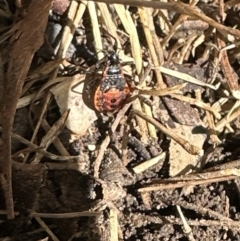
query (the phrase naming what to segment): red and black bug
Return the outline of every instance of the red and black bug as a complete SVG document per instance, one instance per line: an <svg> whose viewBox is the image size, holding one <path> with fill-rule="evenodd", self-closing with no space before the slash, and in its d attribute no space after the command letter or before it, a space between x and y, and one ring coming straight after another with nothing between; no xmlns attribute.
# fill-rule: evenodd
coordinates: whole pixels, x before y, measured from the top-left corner
<svg viewBox="0 0 240 241"><path fill-rule="evenodd" d="M107 53L106 54L103 59L102 59L95 65L95 69L87 73L86 79L91 81L86 81L84 85L83 96L83 100L87 106L100 112L106 114L115 112L122 108L129 100L132 94L132 88L127 82L124 75L121 63L121 61L117 52L117 41L111 34L106 34L111 37L115 40L114 45L111 51L103 51ZM98 71L101 66L102 68L102 73L100 77Z"/></svg>
<svg viewBox="0 0 240 241"><path fill-rule="evenodd" d="M114 112L120 109L128 100L131 95L130 87L126 81L121 64L119 57L116 50L109 52L103 72L102 77L97 88L95 92L94 99L94 104L96 109L100 112L106 113L109 112Z"/></svg>

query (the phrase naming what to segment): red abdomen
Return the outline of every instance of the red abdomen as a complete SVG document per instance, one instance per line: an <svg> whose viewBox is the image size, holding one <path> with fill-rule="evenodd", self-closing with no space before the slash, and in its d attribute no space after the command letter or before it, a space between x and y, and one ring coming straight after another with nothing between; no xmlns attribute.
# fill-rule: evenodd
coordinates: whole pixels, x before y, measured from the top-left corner
<svg viewBox="0 0 240 241"><path fill-rule="evenodd" d="M125 85L124 89L121 90L115 87L115 86L111 88L106 92L103 92L100 87L100 85L96 90L94 99L95 107L99 112L114 112L120 109L127 101L130 96L130 91L129 87L127 83L125 83Z"/></svg>

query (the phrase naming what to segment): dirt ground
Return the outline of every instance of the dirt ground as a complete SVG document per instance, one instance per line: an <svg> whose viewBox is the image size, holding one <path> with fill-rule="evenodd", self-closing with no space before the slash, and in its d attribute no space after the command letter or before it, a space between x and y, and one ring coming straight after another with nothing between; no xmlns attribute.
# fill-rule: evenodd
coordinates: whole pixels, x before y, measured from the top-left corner
<svg viewBox="0 0 240 241"><path fill-rule="evenodd" d="M240 195L239 146L240 134L239 101L240 97L238 84L239 66L239 48L237 44L227 50L223 48L238 42L240 37L239 24L240 5L235 1L199 1L195 7L187 2L164 2L148 1L153 8L137 7L135 1L129 1L130 6L93 3L86 4L75 1L55 0L51 9L44 38L44 43L34 55L18 99L14 120L11 151L12 187L15 219L7 219L7 202L4 185L4 168L0 169L0 241L43 241L47 240L74 241L136 241L179 240L240 241ZM11 30L21 20L28 17L28 10L35 1L24 1L21 8L13 1L2 1L0 16L0 50L3 76L10 71L13 44L4 29ZM83 14L79 20L71 40L67 27L72 26L81 10ZM63 60L59 46L61 40L66 51ZM103 45L103 51L99 51L97 35ZM0 141L0 153L4 153L4 142ZM107 107L116 108L116 111L106 111ZM124 95L122 91L131 92L130 97ZM119 84L121 76L124 86ZM116 103L122 100L118 109ZM113 22L108 19L108 13ZM110 27L113 23L115 30ZM113 90L112 94L105 94Z"/></svg>

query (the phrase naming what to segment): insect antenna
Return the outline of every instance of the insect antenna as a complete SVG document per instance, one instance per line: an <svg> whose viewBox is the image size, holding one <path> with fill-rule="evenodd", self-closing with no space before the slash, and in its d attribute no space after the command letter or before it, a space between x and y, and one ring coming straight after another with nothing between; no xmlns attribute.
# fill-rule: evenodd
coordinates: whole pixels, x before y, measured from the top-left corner
<svg viewBox="0 0 240 241"><path fill-rule="evenodd" d="M121 49L119 48L118 47L118 42L116 37L114 37L114 36L104 29L103 28L103 33L104 31L103 36L107 37L111 37L114 41L113 50L117 52L118 49Z"/></svg>

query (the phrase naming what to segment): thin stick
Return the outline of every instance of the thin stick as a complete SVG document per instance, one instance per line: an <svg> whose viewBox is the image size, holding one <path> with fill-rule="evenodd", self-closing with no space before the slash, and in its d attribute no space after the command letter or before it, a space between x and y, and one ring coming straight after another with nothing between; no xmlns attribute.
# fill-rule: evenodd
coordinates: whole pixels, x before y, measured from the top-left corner
<svg viewBox="0 0 240 241"><path fill-rule="evenodd" d="M50 229L40 217L35 216L36 221L41 225L43 229L47 232L52 239L54 241L60 241Z"/></svg>
<svg viewBox="0 0 240 241"><path fill-rule="evenodd" d="M176 133L172 131L161 124L154 119L141 112L133 109L131 115L135 114L140 117L154 125L156 128L160 130L165 134L170 137L183 147L186 151L193 155L198 155L202 156L203 154L203 150L200 148L190 144L188 141L175 134ZM132 116L128 117L131 118L131 117Z"/></svg>
<svg viewBox="0 0 240 241"><path fill-rule="evenodd" d="M194 237L193 236L192 230L183 214L181 210L181 207L178 205L176 205L177 210L181 219L182 220L184 233L186 234L189 241L195 241Z"/></svg>
<svg viewBox="0 0 240 241"><path fill-rule="evenodd" d="M39 128L40 128L43 117L47 109L47 107L51 97L51 92L48 92L48 94L44 102L44 104L39 117L38 122L34 130L34 132L32 136L30 141L33 142L34 142L38 132ZM23 161L25 164L28 159L30 153L26 155Z"/></svg>
<svg viewBox="0 0 240 241"><path fill-rule="evenodd" d="M138 189L139 192L149 192L163 190L168 189L172 189L186 187L196 185L200 185L212 183L226 181L234 179L238 178L237 177L236 175L232 175L228 176L224 176L205 180L206 179L201 180L191 181L187 181L175 183L171 183L167 184L166 183L162 184L156 184Z"/></svg>
<svg viewBox="0 0 240 241"><path fill-rule="evenodd" d="M70 156L69 152L66 149L62 143L57 136L56 138L53 142L54 145L60 154L64 156ZM43 120L41 125L43 129L47 132L51 129L51 127L48 123L46 119L43 119Z"/></svg>
<svg viewBox="0 0 240 241"><path fill-rule="evenodd" d="M36 218L37 217L46 218L57 219L70 218L87 217L85 216L92 217L98 216L102 213L101 212L89 211L78 212L66 213L38 213L34 211L32 211L31 214L31 216Z"/></svg>

